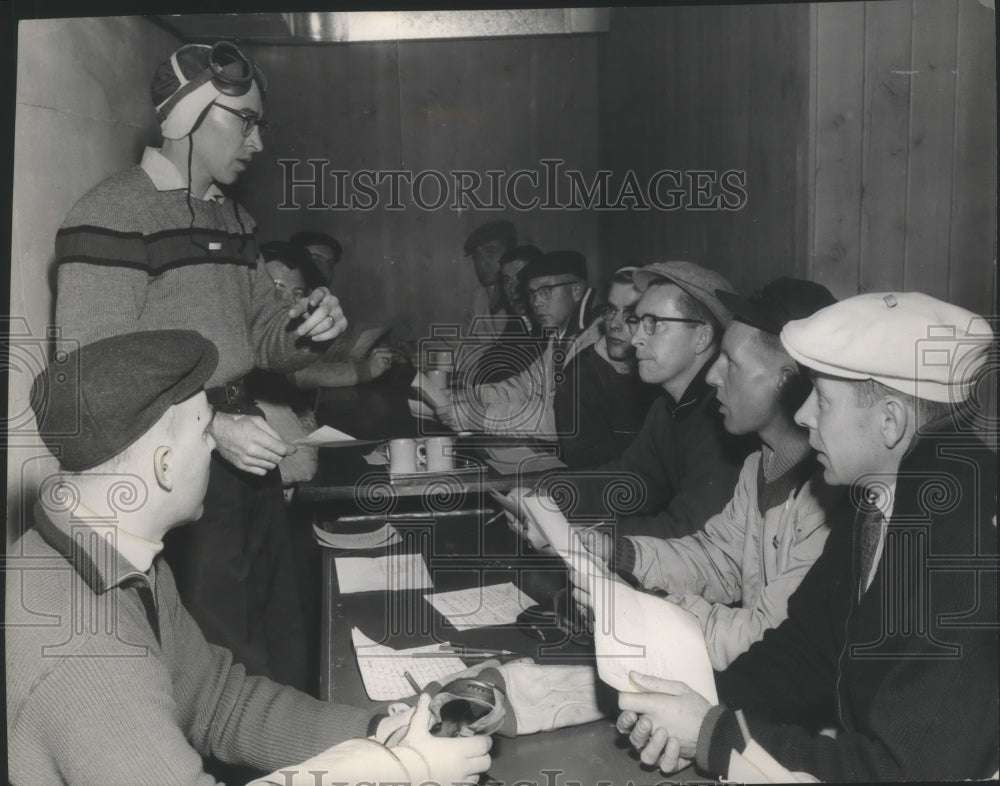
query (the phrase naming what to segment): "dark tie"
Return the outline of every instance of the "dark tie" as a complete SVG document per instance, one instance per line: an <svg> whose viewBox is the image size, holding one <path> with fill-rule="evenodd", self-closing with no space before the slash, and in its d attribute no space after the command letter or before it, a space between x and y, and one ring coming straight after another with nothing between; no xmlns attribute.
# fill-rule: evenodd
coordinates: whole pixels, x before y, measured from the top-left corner
<svg viewBox="0 0 1000 786"><path fill-rule="evenodd" d="M859 587L859 601L867 589L868 579L875 559L882 532L883 513L875 506L873 498L869 497L859 507L856 529L859 545L860 566Z"/></svg>

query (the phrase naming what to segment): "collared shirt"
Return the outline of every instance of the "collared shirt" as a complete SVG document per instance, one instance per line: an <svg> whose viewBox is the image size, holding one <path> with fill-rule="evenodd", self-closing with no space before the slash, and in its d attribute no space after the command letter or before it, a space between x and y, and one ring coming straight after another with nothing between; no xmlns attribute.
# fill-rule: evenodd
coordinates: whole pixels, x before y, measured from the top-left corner
<svg viewBox="0 0 1000 786"><path fill-rule="evenodd" d="M188 179L167 157L163 155L160 148L146 147L140 165L158 191L164 191L186 189L188 185ZM219 203L224 203L226 197L213 181L203 196L193 195L205 201L214 200Z"/></svg>
<svg viewBox="0 0 1000 786"><path fill-rule="evenodd" d="M121 585L130 578L140 578L148 583L149 578L147 574L155 554L139 542L162 548L162 543L157 544L124 531L116 524L75 520L57 521L41 503L36 503L34 510L35 527L44 540L57 551L64 555L76 572L96 594L102 594ZM131 561L125 552L129 553L142 561L148 561L145 571Z"/></svg>
<svg viewBox="0 0 1000 786"><path fill-rule="evenodd" d="M709 370L718 356L718 351L715 351L711 357L706 361L688 385L678 401L675 401L669 393L665 393L665 400L672 417L677 421L681 420L696 408L695 404L702 400L706 393L714 397L714 389L708 385L706 378Z"/></svg>
<svg viewBox="0 0 1000 786"><path fill-rule="evenodd" d="M869 589L876 573L884 548L885 540L894 505L894 497L896 484L894 480L886 486L871 487L872 502L882 514L880 533L876 551L865 586L865 592Z"/></svg>

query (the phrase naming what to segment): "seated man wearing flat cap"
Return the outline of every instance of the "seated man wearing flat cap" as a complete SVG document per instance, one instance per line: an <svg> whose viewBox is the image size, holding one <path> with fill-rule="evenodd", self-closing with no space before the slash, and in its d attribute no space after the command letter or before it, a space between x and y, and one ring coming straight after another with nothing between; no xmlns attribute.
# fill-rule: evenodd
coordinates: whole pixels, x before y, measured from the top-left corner
<svg viewBox="0 0 1000 786"><path fill-rule="evenodd" d="M518 274L535 317L547 338L544 353L519 373L499 382L470 386L447 403L436 408L436 415L452 428L478 430L503 434L526 434L545 439L555 439L557 434L553 404L557 375L578 352L594 343L601 336L593 305L594 292L587 284L586 259L577 251L553 251L545 254L524 266Z"/></svg>
<svg viewBox="0 0 1000 786"><path fill-rule="evenodd" d="M345 705L322 702L264 677L251 677L226 648L209 643L180 601L171 569L159 555L165 533L201 516L214 443L210 427L214 414L202 389L217 367L216 346L192 330L138 331L89 343L60 367L43 371L34 382L31 398L42 436L64 471L45 480L33 513L34 522L13 545L6 566L6 644L9 777L14 784L214 784L203 768L202 755L274 773L265 782L285 786L316 786L365 782L469 782L490 765L488 736L443 739L430 736L429 696L422 695L414 711L404 708L386 717ZM388 748L382 741L408 727L399 744ZM66 380L63 367L80 369Z"/></svg>
<svg viewBox="0 0 1000 786"><path fill-rule="evenodd" d="M660 387L663 393L651 405L637 436L618 458L587 472L561 474L552 481L572 483L577 493L566 496L573 506L563 511L570 519L614 516L618 535L647 535L672 539L697 532L710 517L720 512L735 488L743 461L754 444L726 433L712 387L706 381L706 375L718 355L720 339L732 316L716 295L716 290L733 291L726 279L716 272L689 262L669 262L648 265L633 272L634 286L643 293L627 322L641 380ZM629 503L609 510L611 496ZM512 526L529 538L523 522L511 522Z"/></svg>
<svg viewBox="0 0 1000 786"><path fill-rule="evenodd" d="M789 601L789 617L716 677L720 704L713 706L683 683L639 678L647 693L621 693L619 726L645 761L671 773L692 758L708 774L728 776L734 750L744 752L751 741L790 772L804 772L823 781L882 781L983 779L997 772L1000 723L997 604L996 457L968 427L974 419L964 405L985 365L993 335L985 321L968 311L918 292L857 295L783 327L780 340L789 354L810 370L815 388L795 417L807 429L828 483L849 487L856 513L832 524L825 550Z"/></svg>
<svg viewBox="0 0 1000 786"><path fill-rule="evenodd" d="M696 533L672 540L646 536L616 538L609 554L610 538L596 542L598 555L609 560L613 569L640 587L669 594L669 598L695 614L701 624L713 667L720 671L787 616L787 601L822 551L829 532L828 522L838 516L847 496L841 488L828 486L808 442L808 431L795 423L793 417L812 389L807 375L780 345L779 335L783 325L836 301L822 284L780 277L749 299L719 290L717 296L735 315L723 338L720 353L705 378L715 391L728 433L758 435L763 447L748 455L730 501ZM589 602L584 583L574 592L581 601Z"/></svg>

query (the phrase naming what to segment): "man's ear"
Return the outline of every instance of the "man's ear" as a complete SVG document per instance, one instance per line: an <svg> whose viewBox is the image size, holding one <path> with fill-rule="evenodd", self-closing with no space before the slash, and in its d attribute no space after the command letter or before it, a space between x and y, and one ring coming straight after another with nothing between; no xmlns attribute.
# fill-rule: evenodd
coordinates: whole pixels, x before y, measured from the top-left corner
<svg viewBox="0 0 1000 786"><path fill-rule="evenodd" d="M879 425L885 446L890 450L894 449L907 434L910 418L910 412L903 400L897 396L889 395L879 404L880 416L880 421Z"/></svg>
<svg viewBox="0 0 1000 786"><path fill-rule="evenodd" d="M798 377L798 373L796 369L791 366L786 365L781 367L778 377L777 386L777 391L782 392L789 388L794 383Z"/></svg>
<svg viewBox="0 0 1000 786"><path fill-rule="evenodd" d="M571 292L574 303L579 303L582 299L586 289L584 283L576 282L571 287Z"/></svg>
<svg viewBox="0 0 1000 786"><path fill-rule="evenodd" d="M170 447L161 444L154 452L154 472L158 485L164 490L168 492L172 491L173 481L173 476L172 451Z"/></svg>
<svg viewBox="0 0 1000 786"><path fill-rule="evenodd" d="M713 347L714 331L713 327L706 323L698 325L695 329L696 335L695 351L699 354L709 350Z"/></svg>

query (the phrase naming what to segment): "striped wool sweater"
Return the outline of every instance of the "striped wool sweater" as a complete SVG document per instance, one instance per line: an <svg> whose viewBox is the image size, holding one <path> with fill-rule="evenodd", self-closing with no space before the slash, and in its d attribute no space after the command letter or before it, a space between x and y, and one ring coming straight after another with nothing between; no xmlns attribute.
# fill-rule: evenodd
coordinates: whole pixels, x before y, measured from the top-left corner
<svg viewBox="0 0 1000 786"><path fill-rule="evenodd" d="M142 330L181 328L197 330L218 346L220 361L207 387L238 379L255 367L288 373L311 363L328 344L315 345L288 330L287 305L275 298L275 288L258 253L254 220L232 200L188 198L185 188L160 190L142 166L134 166L107 179L81 198L70 212L56 238L58 277L56 320L65 338L85 344L108 336Z"/></svg>

